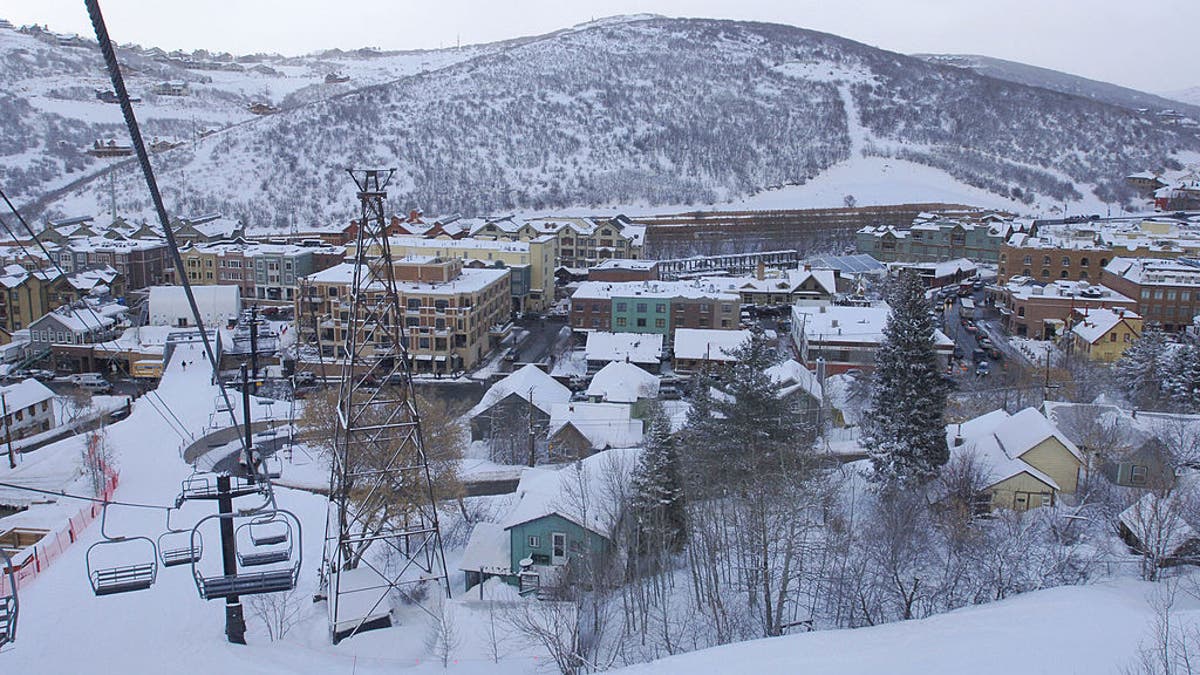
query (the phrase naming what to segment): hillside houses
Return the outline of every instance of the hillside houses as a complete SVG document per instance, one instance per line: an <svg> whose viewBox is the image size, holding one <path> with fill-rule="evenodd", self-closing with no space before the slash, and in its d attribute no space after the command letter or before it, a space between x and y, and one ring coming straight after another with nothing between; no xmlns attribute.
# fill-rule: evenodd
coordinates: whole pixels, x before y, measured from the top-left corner
<svg viewBox="0 0 1200 675"><path fill-rule="evenodd" d="M1076 490L1083 464L1083 454L1063 433L1040 412L1032 407L1011 415L1003 410L996 410L960 424L947 425L946 435L952 461L970 462L982 480L979 508L985 511L1000 508L1022 511L1041 506L1053 505L1060 494L1073 494Z"/></svg>
<svg viewBox="0 0 1200 675"><path fill-rule="evenodd" d="M493 457L515 463L534 463L546 454L545 432L549 425L554 404L566 403L571 400L571 391L531 363L494 383L480 400L465 416L469 423L472 441L486 441Z"/></svg>
<svg viewBox="0 0 1200 675"><path fill-rule="evenodd" d="M614 448L631 448L640 446L643 438L643 421L632 417L633 410L630 405L611 402L569 402L553 404L547 431L548 443L547 455L551 461L563 461L581 458L597 452Z"/></svg>
<svg viewBox="0 0 1200 675"><path fill-rule="evenodd" d="M562 468L530 468L523 472L515 494L515 502L499 522L476 524L460 563L460 569L466 572L466 589L491 577L498 577L527 593L557 585L574 565L603 565L616 550L615 539L623 508L619 486L625 485L641 451L629 448L597 454Z"/></svg>

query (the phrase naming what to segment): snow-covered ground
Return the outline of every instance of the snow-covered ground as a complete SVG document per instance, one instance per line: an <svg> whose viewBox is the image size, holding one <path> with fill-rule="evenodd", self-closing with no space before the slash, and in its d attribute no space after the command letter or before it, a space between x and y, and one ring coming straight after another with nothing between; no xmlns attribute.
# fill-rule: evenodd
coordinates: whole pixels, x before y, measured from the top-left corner
<svg viewBox="0 0 1200 675"><path fill-rule="evenodd" d="M631 675L678 675L700 673L751 673L765 675L802 672L829 675L926 675L930 673L970 673L974 675L1006 675L1017 672L1106 674L1128 672L1137 651L1152 638L1149 628L1154 616L1149 600L1157 587L1143 582L1125 581L1089 586L1054 588L982 606L971 607L921 620L850 630L826 631L739 643L681 655L619 671ZM1185 619L1194 622L1200 615L1200 605L1193 601L1182 606Z"/></svg>

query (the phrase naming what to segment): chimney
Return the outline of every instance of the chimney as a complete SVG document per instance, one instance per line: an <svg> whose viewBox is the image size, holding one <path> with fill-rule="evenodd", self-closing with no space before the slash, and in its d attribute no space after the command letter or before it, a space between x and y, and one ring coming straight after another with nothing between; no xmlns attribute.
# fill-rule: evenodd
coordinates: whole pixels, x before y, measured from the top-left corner
<svg viewBox="0 0 1200 675"><path fill-rule="evenodd" d="M839 327L839 323L838 319L832 319L831 322L831 327L835 328Z"/></svg>
<svg viewBox="0 0 1200 675"><path fill-rule="evenodd" d="M761 260L759 260L756 267L756 279L760 281L765 280L765 263Z"/></svg>
<svg viewBox="0 0 1200 675"><path fill-rule="evenodd" d="M953 440L953 446L956 447L963 446L964 440L961 434L961 423L958 423L956 434Z"/></svg>
<svg viewBox="0 0 1200 675"><path fill-rule="evenodd" d="M806 263L803 267L804 271L808 272L812 272L812 268L811 264Z"/></svg>

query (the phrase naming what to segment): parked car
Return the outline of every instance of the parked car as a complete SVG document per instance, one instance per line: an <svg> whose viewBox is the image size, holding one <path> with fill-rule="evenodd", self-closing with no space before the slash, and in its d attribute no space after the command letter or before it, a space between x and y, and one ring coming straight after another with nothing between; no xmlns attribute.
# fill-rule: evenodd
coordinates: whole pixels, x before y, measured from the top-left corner
<svg viewBox="0 0 1200 675"><path fill-rule="evenodd" d="M984 362L987 357L985 350L980 348L975 348L972 353L972 358L973 362L977 363Z"/></svg>
<svg viewBox="0 0 1200 675"><path fill-rule="evenodd" d="M674 385L667 385L663 386L660 386L659 393L659 398L663 400L678 400L682 398L682 392L680 388Z"/></svg>
<svg viewBox="0 0 1200 675"><path fill-rule="evenodd" d="M294 376L294 382L296 386L308 386L314 384L316 380L315 374L309 371L296 372Z"/></svg>
<svg viewBox="0 0 1200 675"><path fill-rule="evenodd" d="M504 355L504 360L508 362L516 362L519 356L519 350L514 347L507 350Z"/></svg>
<svg viewBox="0 0 1200 675"><path fill-rule="evenodd" d="M987 353L990 358L995 361L1001 360L1003 357L1003 352L995 346L991 346L987 348Z"/></svg>
<svg viewBox="0 0 1200 675"><path fill-rule="evenodd" d="M39 381L45 382L53 380L55 378L55 374L53 371L44 369L33 369L28 372L28 377L31 377Z"/></svg>
<svg viewBox="0 0 1200 675"><path fill-rule="evenodd" d="M972 322L968 322L965 326L965 330L969 333L973 334L978 332L978 327Z"/></svg>
<svg viewBox="0 0 1200 675"><path fill-rule="evenodd" d="M975 373L976 377L984 377L990 374L990 364L986 361L982 361L977 365Z"/></svg>

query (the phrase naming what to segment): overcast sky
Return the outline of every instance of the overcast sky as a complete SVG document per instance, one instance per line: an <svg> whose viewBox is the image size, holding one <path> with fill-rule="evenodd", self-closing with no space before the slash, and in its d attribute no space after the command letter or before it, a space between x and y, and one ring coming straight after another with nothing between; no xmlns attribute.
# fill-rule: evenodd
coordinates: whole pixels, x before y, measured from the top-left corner
<svg viewBox="0 0 1200 675"><path fill-rule="evenodd" d="M1200 23L1200 0L862 0L436 0L375 0L362 3L322 0L100 0L113 40L172 49L205 49L243 53L262 51L296 54L334 47L435 48L543 33L604 16L645 12L674 16L725 18L778 22L832 33L898 52L976 53L1023 62L1155 92L1200 86L1200 41L1195 36ZM19 24L48 24L52 30L92 35L83 0L0 0L0 16Z"/></svg>

